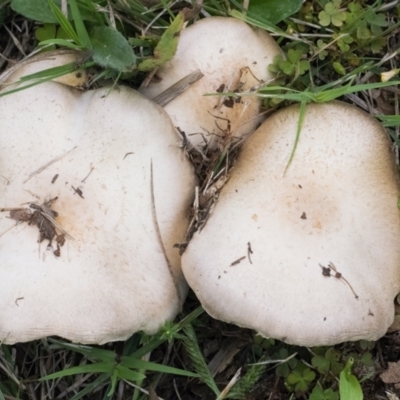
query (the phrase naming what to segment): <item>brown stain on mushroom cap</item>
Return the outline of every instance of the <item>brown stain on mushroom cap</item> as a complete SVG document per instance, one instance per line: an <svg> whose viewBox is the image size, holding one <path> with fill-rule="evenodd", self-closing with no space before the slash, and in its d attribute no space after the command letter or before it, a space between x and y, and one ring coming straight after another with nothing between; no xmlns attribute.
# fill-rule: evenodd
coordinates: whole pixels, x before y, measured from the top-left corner
<svg viewBox="0 0 400 400"><path fill-rule="evenodd" d="M308 104L308 113L319 113L318 129L306 124L300 134L300 138L293 165L285 172L290 153L294 144L298 112L298 107L294 106L276 113L264 126L264 134L253 135L244 146L241 157L236 168L238 174L260 176L267 167L269 172L268 180L274 188L273 199L278 217L293 224L294 229L298 228L312 234L321 231L333 232L342 228L343 220L353 196L369 196L370 188L374 187L378 198L380 192L387 193L389 189L393 196L397 189L393 182L398 182L398 178L393 160L387 135L378 122L369 117L363 121L364 113L343 103L335 102L336 108L330 109L325 119L316 105ZM260 159L265 148L274 155L274 159L269 159L260 164ZM340 121L339 129L332 133L330 129L335 118ZM351 122L353 113L360 113L359 118L353 127ZM268 132L279 132L284 124L286 132L268 137ZM364 137L350 135L354 129L364 133ZM305 211L307 216L307 221L298 221L299 217ZM351 174L354 169L358 171L363 170L364 174ZM329 133L326 143L320 137ZM381 131L381 135L376 136L376 130ZM291 125L286 123L291 117ZM394 208L390 207L391 214ZM370 216L373 218L373 209Z"/></svg>

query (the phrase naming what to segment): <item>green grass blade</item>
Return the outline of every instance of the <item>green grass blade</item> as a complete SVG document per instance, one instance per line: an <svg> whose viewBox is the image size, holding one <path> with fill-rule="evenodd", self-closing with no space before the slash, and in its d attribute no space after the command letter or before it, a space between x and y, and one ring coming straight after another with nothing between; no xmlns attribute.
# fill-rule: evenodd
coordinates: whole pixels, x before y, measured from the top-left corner
<svg viewBox="0 0 400 400"><path fill-rule="evenodd" d="M183 328L185 335L182 339L183 343L188 354L193 364L193 366L199 377L214 393L217 396L219 396L220 392L208 368L198 344L195 332L191 324L189 324Z"/></svg>
<svg viewBox="0 0 400 400"><path fill-rule="evenodd" d="M315 95L315 101L319 103L323 103L331 101L344 95L350 93L351 87L351 83L348 84L348 85L319 92Z"/></svg>
<svg viewBox="0 0 400 400"><path fill-rule="evenodd" d="M107 393L107 397L110 398L112 397L115 391L118 380L118 373L117 369L115 369L113 375L111 376L110 383L109 388L110 386L110 388Z"/></svg>
<svg viewBox="0 0 400 400"><path fill-rule="evenodd" d="M369 90L387 87L400 85L400 80L395 80L397 81L392 81L380 82L364 84L356 85L350 87L348 92L345 94L349 93L353 93L361 91Z"/></svg>
<svg viewBox="0 0 400 400"><path fill-rule="evenodd" d="M198 375L194 373L176 368L171 367L164 365L152 362L146 361L130 356L129 357L123 356L121 359L121 366L132 368L141 369L158 372L178 375L192 377L198 377Z"/></svg>
<svg viewBox="0 0 400 400"><path fill-rule="evenodd" d="M50 39L39 42L38 46L57 45L63 47L71 48L76 50L80 50L82 48L81 47L68 40L53 38L55 39Z"/></svg>
<svg viewBox="0 0 400 400"><path fill-rule="evenodd" d="M99 388L101 384L103 384L106 380L110 379L111 375L109 374L103 373L96 379L92 382L87 385L86 387L74 396L69 399L70 400L79 400L83 398L89 398L91 397L85 395L91 394L94 390Z"/></svg>
<svg viewBox="0 0 400 400"><path fill-rule="evenodd" d="M48 78L53 79L60 76L73 72L76 68L74 64L75 63L69 63L64 65L50 68L37 72L32 74L26 75L20 78L20 82L24 82L35 79L41 79Z"/></svg>
<svg viewBox="0 0 400 400"><path fill-rule="evenodd" d="M72 17L74 21L77 35L79 38L80 43L83 47L87 49L91 49L92 47L91 41L88 33L84 24L81 13L78 7L76 0L69 0L69 3L71 10Z"/></svg>
<svg viewBox="0 0 400 400"><path fill-rule="evenodd" d="M67 34L78 46L82 45L79 38L72 25L62 12L55 4L52 0L48 0L51 9L58 22L63 29Z"/></svg>
<svg viewBox="0 0 400 400"><path fill-rule="evenodd" d="M398 148L400 148L400 141L396 134L393 132L391 131L393 130L387 130L389 131L389 135L390 135L392 139L395 143Z"/></svg>
<svg viewBox="0 0 400 400"><path fill-rule="evenodd" d="M261 22L254 19L236 10L232 10L229 14L231 16L238 19L243 21L249 24L267 31L273 33L278 34L282 37L293 39L293 37L282 30L278 28L274 25L273 24L269 24L265 21Z"/></svg>
<svg viewBox="0 0 400 400"><path fill-rule="evenodd" d="M130 369L121 365L118 365L116 369L118 378L123 379L124 379L135 382L134 381L144 380L146 377L145 375L141 373Z"/></svg>
<svg viewBox="0 0 400 400"><path fill-rule="evenodd" d="M91 359L101 360L107 362L111 363L115 361L116 355L114 351L106 350L99 348L88 346L69 343L64 343L60 341L54 339L50 339L50 342L55 344L59 347L76 352L85 356Z"/></svg>
<svg viewBox="0 0 400 400"><path fill-rule="evenodd" d="M45 381L49 380L78 374L91 373L107 373L111 374L114 370L116 364L106 361L108 362L103 362L91 364L84 365L70 368L48 375L39 379L39 381Z"/></svg>
<svg viewBox="0 0 400 400"><path fill-rule="evenodd" d="M157 338L153 339L147 344L133 353L132 356L136 358L140 358L149 353L154 349L163 343L168 339L164 338L162 339ZM200 306L176 324L178 325L176 332L178 332L186 326L196 319L203 313L204 313L204 309Z"/></svg>
<svg viewBox="0 0 400 400"><path fill-rule="evenodd" d="M400 115L378 115L377 118L381 120L383 125L386 127L393 127L400 126Z"/></svg>
<svg viewBox="0 0 400 400"><path fill-rule="evenodd" d="M299 119L297 124L297 128L295 140L292 151L290 155L289 160L285 169L284 174L285 175L287 171L291 164L295 154L299 140L302 127L304 120L307 102L306 100L303 100L300 105L299 115Z"/></svg>
<svg viewBox="0 0 400 400"><path fill-rule="evenodd" d="M53 79L59 76L65 75L67 73L65 72L57 74L56 74L40 79L35 80L32 82L22 86L9 90L0 92L0 97L1 97L15 93L32 87ZM19 82L28 81L26 77L22 77ZM55 67L58 68L60 67ZM34 75L36 74L31 74Z"/></svg>

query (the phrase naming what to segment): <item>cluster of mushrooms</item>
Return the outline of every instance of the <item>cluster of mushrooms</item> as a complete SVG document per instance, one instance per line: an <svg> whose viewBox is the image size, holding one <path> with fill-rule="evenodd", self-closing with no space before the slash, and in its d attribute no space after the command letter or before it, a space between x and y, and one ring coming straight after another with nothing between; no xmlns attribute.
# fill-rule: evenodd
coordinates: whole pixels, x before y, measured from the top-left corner
<svg viewBox="0 0 400 400"><path fill-rule="evenodd" d="M0 98L0 343L11 344L55 335L80 343L100 343L123 340L140 330L152 334L179 313L190 285L208 313L218 319L257 330L261 335L300 345L327 345L358 339L374 340L384 335L394 318L394 298L400 291L400 215L397 206L399 182L387 135L381 125L367 114L345 103L308 104L294 158L287 169L296 136L299 106L285 107L262 122L260 100L249 91L274 78L266 68L282 50L265 31L254 29L235 19L214 17L201 20L181 32L177 53L157 74L159 79L138 92L126 87L85 91L74 88L86 80L84 71L63 78L62 82L48 82ZM193 237L181 257L177 246L185 237L197 182L194 169L182 150L177 127L192 147L224 148L231 140L245 138L240 154L205 225ZM76 55L70 52L54 57L50 54L3 75L2 91L13 89L22 75L76 59ZM198 68L204 76L163 108L150 100ZM206 93L247 91L246 97L202 96Z"/></svg>

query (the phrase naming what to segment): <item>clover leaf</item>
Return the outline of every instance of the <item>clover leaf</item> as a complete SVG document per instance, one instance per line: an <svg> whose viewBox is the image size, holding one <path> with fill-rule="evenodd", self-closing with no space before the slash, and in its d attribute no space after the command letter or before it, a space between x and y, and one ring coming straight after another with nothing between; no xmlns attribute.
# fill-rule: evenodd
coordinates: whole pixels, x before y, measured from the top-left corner
<svg viewBox="0 0 400 400"><path fill-rule="evenodd" d="M328 26L331 24L337 27L342 26L344 21L346 20L347 16L346 12L340 10L340 6L341 0L333 0L326 4L323 11L320 12L318 16L321 26Z"/></svg>
<svg viewBox="0 0 400 400"><path fill-rule="evenodd" d="M295 392L306 392L308 389L310 383L314 380L316 376L315 372L308 368L297 368L290 373L286 379L286 383L293 388Z"/></svg>
<svg viewBox="0 0 400 400"><path fill-rule="evenodd" d="M309 400L339 400L339 396L338 393L329 388L329 389L324 390L321 386L317 385L318 386L315 386L309 398Z"/></svg>

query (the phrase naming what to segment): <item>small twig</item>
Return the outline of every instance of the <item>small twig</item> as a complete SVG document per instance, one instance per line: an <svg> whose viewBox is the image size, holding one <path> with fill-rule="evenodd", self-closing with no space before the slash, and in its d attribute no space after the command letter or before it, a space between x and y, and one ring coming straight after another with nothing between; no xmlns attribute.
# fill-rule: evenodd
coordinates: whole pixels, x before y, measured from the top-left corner
<svg viewBox="0 0 400 400"><path fill-rule="evenodd" d="M241 257L230 264L230 266L234 266L239 264L240 262L246 258L246 256L242 256L244 257Z"/></svg>
<svg viewBox="0 0 400 400"><path fill-rule="evenodd" d="M228 384L223 390L217 398L217 400L221 400L225 398L228 394L230 390L237 382L240 378L240 376L242 368L240 367L236 372L235 374L229 382Z"/></svg>
<svg viewBox="0 0 400 400"><path fill-rule="evenodd" d="M17 207L3 207L5 208L0 208L0 212L19 211L27 210L27 208Z"/></svg>
<svg viewBox="0 0 400 400"><path fill-rule="evenodd" d="M124 161L125 159L128 155L132 155L135 153L133 152L128 152L128 154L127 152L123 158Z"/></svg>
<svg viewBox="0 0 400 400"><path fill-rule="evenodd" d="M19 41L13 33L7 27L7 25L3 25L3 26L7 31L12 39L15 45L21 53L25 56L26 56L26 52L25 54L23 47Z"/></svg>
<svg viewBox="0 0 400 400"><path fill-rule="evenodd" d="M153 165L151 159L150 168L150 185L151 195L152 211L155 228L158 240L160 245L170 273L177 295L180 308L183 306L183 301L179 286L175 276L171 265L169 260L167 256L166 250L163 242L161 233L158 221L155 202L154 188L153 173Z"/></svg>
<svg viewBox="0 0 400 400"><path fill-rule="evenodd" d="M53 185L58 178L59 176L59 174L55 174L51 181L51 182Z"/></svg>
<svg viewBox="0 0 400 400"><path fill-rule="evenodd" d="M0 233L0 237L4 236L6 233L17 226L17 224L12 225L10 228L9 228L4 231L5 232Z"/></svg>
<svg viewBox="0 0 400 400"><path fill-rule="evenodd" d="M110 0L107 0L108 9L109 13L110 23L111 27L115 29L116 31L116 25L114 11L111 4Z"/></svg>
<svg viewBox="0 0 400 400"><path fill-rule="evenodd" d="M251 249L251 244L252 243L248 242L247 247L248 245L247 254L250 264L252 264L252 261L250 255L253 254L252 247Z"/></svg>
<svg viewBox="0 0 400 400"><path fill-rule="evenodd" d="M90 176L94 169L95 168L91 166L89 173L87 174L83 180L81 180L81 183L84 183L89 176Z"/></svg>
<svg viewBox="0 0 400 400"><path fill-rule="evenodd" d="M83 200L84 198L83 193L81 189L78 187L79 188L75 188L75 187L71 185L72 190L73 188L74 193L78 194L78 196L82 198Z"/></svg>
<svg viewBox="0 0 400 400"><path fill-rule="evenodd" d="M64 15L64 16L68 18L68 1L66 0L61 0L61 10Z"/></svg>
<svg viewBox="0 0 400 400"><path fill-rule="evenodd" d="M40 210L40 214L50 221L53 225L57 228L68 238L74 240L74 238L59 225L49 214L43 211L43 208L41 212Z"/></svg>
<svg viewBox="0 0 400 400"><path fill-rule="evenodd" d="M137 385L128 380L125 380L124 378L124 382L128 385L134 388L139 390L141 392L147 395L149 395L149 391L148 391ZM159 400L164 400L163 398L159 397Z"/></svg>
<svg viewBox="0 0 400 400"><path fill-rule="evenodd" d="M190 87L194 83L201 79L205 75L198 69L186 76L171 86L163 92L155 97L153 101L163 107L182 93Z"/></svg>
<svg viewBox="0 0 400 400"><path fill-rule="evenodd" d="M354 290L352 286L348 281L346 278L344 278L342 274L338 272L336 268L332 262L329 262L328 266L336 273L335 277L339 279L342 279L350 288L354 295L357 300L359 297Z"/></svg>
<svg viewBox="0 0 400 400"><path fill-rule="evenodd" d="M174 378L173 383L175 392L178 398L178 400L182 400L182 399L179 393L176 383L175 379Z"/></svg>
<svg viewBox="0 0 400 400"><path fill-rule="evenodd" d="M294 353L285 359L271 360L262 361L262 362L248 364L248 366L254 366L270 364L282 364L287 362L291 359L295 357L297 355L297 351L296 353Z"/></svg>
<svg viewBox="0 0 400 400"><path fill-rule="evenodd" d="M343 280L349 287L357 300L358 300L359 297L354 290L352 286L348 281L340 272L338 272L335 266L332 262L328 262L328 267L324 267L323 265L319 264L322 270L322 274L327 277L329 277L334 276L335 278ZM332 269L335 273L335 275L330 274Z"/></svg>
<svg viewBox="0 0 400 400"><path fill-rule="evenodd" d="M27 179L22 183L24 183L28 182L31 178L40 173L48 167L54 163L58 161L67 155L71 152L77 147L75 145L75 147L63 154L53 159L42 166L29 175Z"/></svg>

